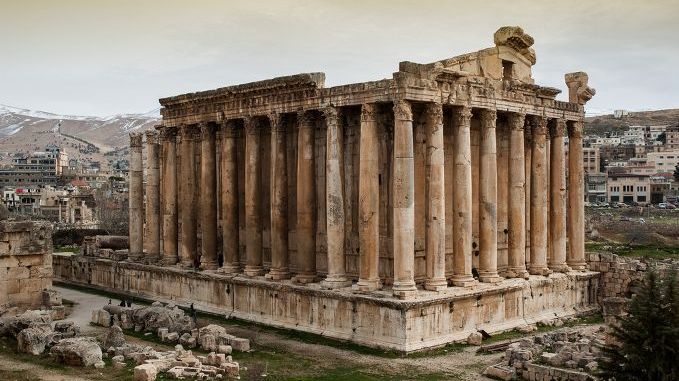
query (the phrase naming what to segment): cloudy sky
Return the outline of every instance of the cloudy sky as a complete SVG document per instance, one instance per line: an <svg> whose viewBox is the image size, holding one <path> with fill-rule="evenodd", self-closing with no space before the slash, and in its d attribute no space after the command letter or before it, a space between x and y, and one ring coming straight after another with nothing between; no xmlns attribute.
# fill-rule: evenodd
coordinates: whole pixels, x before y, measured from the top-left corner
<svg viewBox="0 0 679 381"><path fill-rule="evenodd" d="M302 72L325 71L327 86L386 78L397 69L399 61L428 62L493 46L492 33L502 25L520 25L535 38L538 62L534 67L534 77L539 84L565 89L563 73L582 70L589 73L591 86L597 88L597 96L588 104L588 112L595 113L618 109L641 110L679 107L679 75L676 68L679 61L679 1L650 0L642 1L560 1L326 0L183 0L0 0L0 104L74 115L103 115L146 112L158 107L157 98Z"/></svg>

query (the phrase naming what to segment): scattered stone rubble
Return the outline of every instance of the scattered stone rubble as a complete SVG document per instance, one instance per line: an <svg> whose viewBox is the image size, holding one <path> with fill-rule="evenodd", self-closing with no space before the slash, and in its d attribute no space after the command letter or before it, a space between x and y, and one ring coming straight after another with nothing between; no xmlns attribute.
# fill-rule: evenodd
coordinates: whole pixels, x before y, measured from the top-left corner
<svg viewBox="0 0 679 381"><path fill-rule="evenodd" d="M250 350L250 343L248 339L236 337L228 333L224 327L213 324L197 329L191 317L187 315L179 308L172 303L165 306L161 303L156 302L150 306L127 307L108 305L100 310L93 310L91 319L92 323L106 327L110 327L112 322L124 329L133 329L138 332L152 332L163 342L173 344L178 343L186 348L199 348L205 351L229 355L233 350L245 352Z"/></svg>
<svg viewBox="0 0 679 381"><path fill-rule="evenodd" d="M523 379L533 381L537 380L564 381L585 381L597 379L590 374L595 372L600 358L600 348L604 343L604 326L594 331L590 328L577 330L573 329L560 330L524 339L510 345L506 352L502 363L488 367L483 373L488 377L501 380Z"/></svg>

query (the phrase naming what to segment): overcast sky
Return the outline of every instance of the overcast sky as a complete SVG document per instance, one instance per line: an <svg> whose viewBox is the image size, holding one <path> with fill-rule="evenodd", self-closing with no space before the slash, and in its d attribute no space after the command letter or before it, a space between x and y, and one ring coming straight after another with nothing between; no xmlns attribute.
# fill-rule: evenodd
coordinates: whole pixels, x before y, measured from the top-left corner
<svg viewBox="0 0 679 381"><path fill-rule="evenodd" d="M493 46L493 32L502 25L518 25L535 38L537 61L532 73L538 84L563 89L560 99L565 99L564 73L585 70L598 93L588 105L588 113L622 109L637 110L679 107L679 41L679 1L453 1L431 0L404 1L392 0L275 0L221 1L195 0L0 0L0 104L65 114L100 115L146 112L158 107L158 98L295 73L321 71L326 73L326 86L390 78L400 61L429 62Z"/></svg>

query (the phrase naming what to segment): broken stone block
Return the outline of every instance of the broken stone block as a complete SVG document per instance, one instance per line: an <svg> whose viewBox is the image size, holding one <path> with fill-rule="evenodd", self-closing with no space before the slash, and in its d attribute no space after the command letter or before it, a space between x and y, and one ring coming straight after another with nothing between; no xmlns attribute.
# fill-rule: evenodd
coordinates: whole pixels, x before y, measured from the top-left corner
<svg viewBox="0 0 679 381"><path fill-rule="evenodd" d="M235 362L232 362L228 361L221 364L220 368L224 370L225 374L230 377L238 377L239 373L239 364Z"/></svg>
<svg viewBox="0 0 679 381"><path fill-rule="evenodd" d="M537 329L536 325L532 324L525 324L527 325L522 325L516 328L517 331L521 333L529 333L537 330Z"/></svg>
<svg viewBox="0 0 679 381"><path fill-rule="evenodd" d="M488 377L493 379L502 380L508 381L514 379L515 375L515 370L512 368L503 366L498 364L498 365L489 366L484 370L483 374Z"/></svg>
<svg viewBox="0 0 679 381"><path fill-rule="evenodd" d="M473 332L467 337L467 342L469 345L480 346L482 343L483 335L479 332Z"/></svg>
<svg viewBox="0 0 679 381"><path fill-rule="evenodd" d="M249 339L241 338L235 338L231 340L231 346L234 350L242 352L245 352L250 350L250 344Z"/></svg>
<svg viewBox="0 0 679 381"><path fill-rule="evenodd" d="M48 343L50 333L52 333L50 326L44 326L36 325L38 326L33 326L20 331L16 338L17 340L17 348L19 352L27 353L35 355L43 354Z"/></svg>
<svg viewBox="0 0 679 381"><path fill-rule="evenodd" d="M155 381L157 376L157 370L154 365L148 364L144 364L134 367L134 381Z"/></svg>
<svg viewBox="0 0 679 381"><path fill-rule="evenodd" d="M199 337L200 342L200 346L203 350L208 351L212 351L216 350L217 346L216 339L214 335L210 334L201 334Z"/></svg>
<svg viewBox="0 0 679 381"><path fill-rule="evenodd" d="M57 291L53 289L46 289L42 291L42 305L48 308L51 308L55 306L62 306L62 299L61 294Z"/></svg>
<svg viewBox="0 0 679 381"><path fill-rule="evenodd" d="M179 339L179 334L176 332L171 332L166 335L166 339L165 341L169 343L174 343L178 341Z"/></svg>
<svg viewBox="0 0 679 381"><path fill-rule="evenodd" d="M119 347L125 345L126 342L124 333L120 327L116 325L112 325L107 331L104 337L103 342L104 348L115 347Z"/></svg>
<svg viewBox="0 0 679 381"><path fill-rule="evenodd" d="M102 351L95 338L89 337L77 337L75 338L70 338L59 341L56 345L51 348L50 352L50 356L58 362L64 364L74 366L93 366L102 360Z"/></svg>
<svg viewBox="0 0 679 381"><path fill-rule="evenodd" d="M232 353L232 347L229 345L219 345L217 349L217 351L218 353L227 354L227 355Z"/></svg>

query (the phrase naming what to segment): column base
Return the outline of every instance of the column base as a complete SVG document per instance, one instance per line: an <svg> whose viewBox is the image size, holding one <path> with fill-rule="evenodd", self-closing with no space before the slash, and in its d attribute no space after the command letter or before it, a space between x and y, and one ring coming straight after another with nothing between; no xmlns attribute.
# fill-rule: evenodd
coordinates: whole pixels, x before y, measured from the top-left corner
<svg viewBox="0 0 679 381"><path fill-rule="evenodd" d="M313 283L317 282L317 278L316 274L306 274L302 273L300 274L296 274L293 278L292 276L292 281L296 283L305 284Z"/></svg>
<svg viewBox="0 0 679 381"><path fill-rule="evenodd" d="M212 262L201 263L200 265L200 269L204 271L207 271L218 270L219 267L218 262L214 261L215 262L210 261Z"/></svg>
<svg viewBox="0 0 679 381"><path fill-rule="evenodd" d="M238 263L234 263L230 264L226 264L222 266L219 270L220 273L231 274L236 274L240 272L240 267Z"/></svg>
<svg viewBox="0 0 679 381"><path fill-rule="evenodd" d="M481 273L480 271L479 276L479 281L485 283L496 283L500 282L505 279L497 273Z"/></svg>
<svg viewBox="0 0 679 381"><path fill-rule="evenodd" d="M472 275L453 275L452 280L454 286L461 287L469 287L478 284L478 280L474 279Z"/></svg>
<svg viewBox="0 0 679 381"><path fill-rule="evenodd" d="M249 277L254 277L263 275L264 271L262 267L263 266L254 266L246 265L243 274Z"/></svg>
<svg viewBox="0 0 679 381"><path fill-rule="evenodd" d="M448 283L446 279L444 278L436 278L432 279L428 279L425 281L424 288L429 291L433 291L440 292L446 290L448 287Z"/></svg>
<svg viewBox="0 0 679 381"><path fill-rule="evenodd" d="M162 265L167 266L173 266L177 264L178 262L177 258L173 257L163 257L162 261Z"/></svg>
<svg viewBox="0 0 679 381"><path fill-rule="evenodd" d="M288 279L290 278L290 274L287 268L274 269L272 268L268 273L264 275L266 279L268 279L276 281L281 280Z"/></svg>
<svg viewBox="0 0 679 381"><path fill-rule="evenodd" d="M331 277L327 277L322 281L320 283L323 288L332 289L336 289L348 287L352 286L352 281L348 279L344 276L335 276Z"/></svg>
<svg viewBox="0 0 679 381"><path fill-rule="evenodd" d="M379 289L381 287L379 279L370 280L368 279L359 279L357 283L351 287L356 291L365 292L375 291Z"/></svg>
<svg viewBox="0 0 679 381"><path fill-rule="evenodd" d="M568 266L574 271L583 271L587 269L587 263L585 262L567 262Z"/></svg>
<svg viewBox="0 0 679 381"><path fill-rule="evenodd" d="M571 269L567 264L563 263L561 264L557 264L549 265L549 268L554 272L566 273L570 271L571 271Z"/></svg>
<svg viewBox="0 0 679 381"><path fill-rule="evenodd" d="M552 270L545 266L541 266L537 267L532 267L529 269L529 273L533 275L538 275L547 276L552 273Z"/></svg>
<svg viewBox="0 0 679 381"><path fill-rule="evenodd" d="M523 267L517 267L515 268L510 268L507 273L507 278L519 278L528 279L529 277L529 272Z"/></svg>

